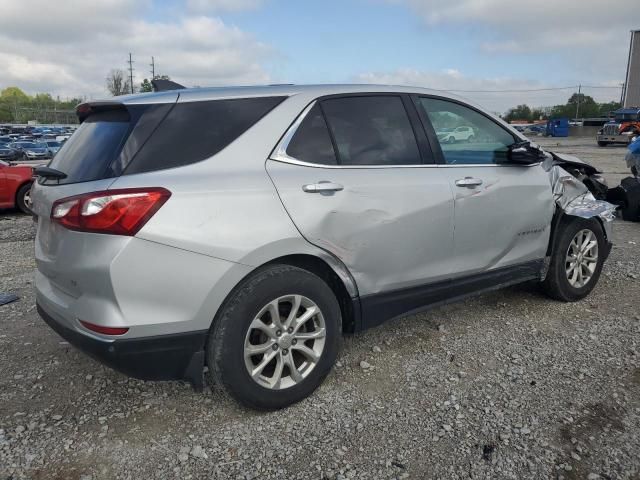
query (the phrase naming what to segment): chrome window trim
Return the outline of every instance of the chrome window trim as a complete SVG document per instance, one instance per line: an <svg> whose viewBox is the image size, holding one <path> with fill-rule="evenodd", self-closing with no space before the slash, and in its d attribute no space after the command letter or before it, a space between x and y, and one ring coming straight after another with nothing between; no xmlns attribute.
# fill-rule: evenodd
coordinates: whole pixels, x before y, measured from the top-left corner
<svg viewBox="0 0 640 480"><path fill-rule="evenodd" d="M280 162L309 167L329 169L378 169L401 168L437 168L490 167L527 167L540 165L541 162L529 165L505 164L445 164L416 164L394 165L332 165L320 164L303 161L288 155L286 151L291 140L302 122L318 101L314 100L305 108L288 129L269 157L269 159Z"/></svg>

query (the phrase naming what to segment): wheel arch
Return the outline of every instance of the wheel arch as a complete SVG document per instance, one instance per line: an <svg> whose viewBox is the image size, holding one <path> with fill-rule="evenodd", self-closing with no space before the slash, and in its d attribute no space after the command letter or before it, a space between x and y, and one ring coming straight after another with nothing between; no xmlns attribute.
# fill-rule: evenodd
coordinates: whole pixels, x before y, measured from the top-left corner
<svg viewBox="0 0 640 480"><path fill-rule="evenodd" d="M344 271L338 274L330 264L322 258L309 254L290 254L272 260L263 265L264 266L279 264L291 265L308 271L320 277L333 291L340 306L342 318L342 328L344 333L352 333L358 329L360 318L359 299L355 282L344 266ZM344 277L345 273L349 276L350 280L345 283Z"/></svg>

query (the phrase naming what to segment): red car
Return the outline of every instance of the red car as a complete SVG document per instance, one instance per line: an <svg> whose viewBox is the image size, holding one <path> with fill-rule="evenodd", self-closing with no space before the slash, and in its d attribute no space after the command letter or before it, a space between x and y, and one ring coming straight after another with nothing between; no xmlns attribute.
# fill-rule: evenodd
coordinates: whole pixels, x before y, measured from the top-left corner
<svg viewBox="0 0 640 480"><path fill-rule="evenodd" d="M0 161L0 209L16 207L25 213L31 213L31 204L30 191L32 183L34 180L33 168L30 166L10 165L4 161Z"/></svg>

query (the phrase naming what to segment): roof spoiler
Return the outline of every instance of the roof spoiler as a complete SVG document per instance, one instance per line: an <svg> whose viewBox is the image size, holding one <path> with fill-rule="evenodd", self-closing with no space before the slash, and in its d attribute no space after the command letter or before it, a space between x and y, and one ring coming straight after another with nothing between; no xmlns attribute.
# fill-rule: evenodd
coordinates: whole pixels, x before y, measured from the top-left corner
<svg viewBox="0 0 640 480"><path fill-rule="evenodd" d="M153 91L156 92L185 89L186 87L170 80L158 79L150 80L153 87Z"/></svg>

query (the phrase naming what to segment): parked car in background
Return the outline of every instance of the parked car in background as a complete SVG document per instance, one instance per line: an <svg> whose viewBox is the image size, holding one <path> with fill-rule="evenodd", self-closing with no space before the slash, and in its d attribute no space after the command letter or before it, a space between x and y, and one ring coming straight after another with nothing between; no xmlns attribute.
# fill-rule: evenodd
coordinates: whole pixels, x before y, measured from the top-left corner
<svg viewBox="0 0 640 480"><path fill-rule="evenodd" d="M50 152L52 157L59 151L62 146L62 142L58 141L54 139L47 139L42 141L43 144L46 144L47 147Z"/></svg>
<svg viewBox="0 0 640 480"><path fill-rule="evenodd" d="M29 166L13 166L0 158L0 208L17 208L26 213L31 213L31 201L30 190L34 179L33 172L33 168Z"/></svg>
<svg viewBox="0 0 640 480"><path fill-rule="evenodd" d="M48 166L39 168L31 196L38 226L35 244L37 309L44 320L65 339L116 369L142 379L187 379L202 388L205 364L216 383L242 402L256 409L278 409L311 395L330 371L336 359L342 334L376 326L387 320L490 290L527 281L538 282L550 297L567 302L585 298L595 286L609 252L615 206L595 198L581 175L586 165L575 157L545 152L501 120L459 98L421 88L359 85L289 86L201 88L117 97L78 106L81 125ZM460 126L458 140L476 141L454 145L437 133L451 118Z"/></svg>
<svg viewBox="0 0 640 480"><path fill-rule="evenodd" d="M40 161L52 158L52 155L45 143L30 141L18 141L10 144L10 147L17 150L22 158L22 161Z"/></svg>
<svg viewBox="0 0 640 480"><path fill-rule="evenodd" d="M460 126L450 131L440 131L437 136L438 140L448 143L465 142L469 142L475 140L475 132L471 127L467 126Z"/></svg>
<svg viewBox="0 0 640 480"><path fill-rule="evenodd" d="M0 143L0 160L7 162L13 162L18 160L21 158L21 154L17 150L12 148L6 143Z"/></svg>

